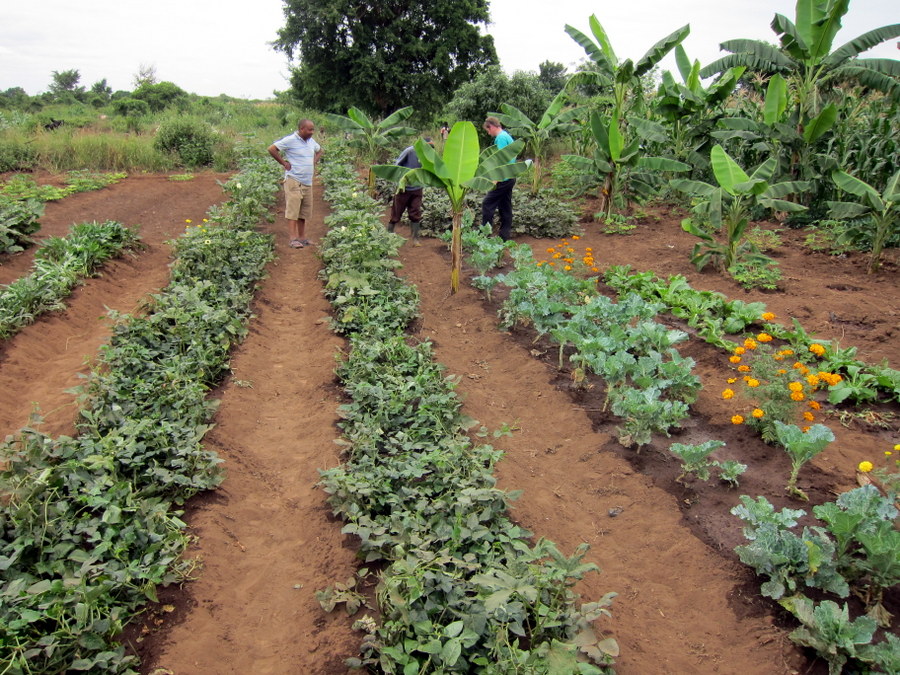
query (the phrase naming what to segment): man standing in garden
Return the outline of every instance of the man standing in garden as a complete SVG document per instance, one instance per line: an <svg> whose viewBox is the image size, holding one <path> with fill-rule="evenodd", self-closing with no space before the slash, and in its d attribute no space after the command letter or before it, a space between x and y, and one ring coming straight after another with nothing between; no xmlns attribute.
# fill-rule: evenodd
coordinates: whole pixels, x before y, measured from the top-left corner
<svg viewBox="0 0 900 675"><path fill-rule="evenodd" d="M313 181L316 166L322 153L322 148L312 137L315 130L315 124L310 119L300 119L297 131L276 141L268 149L269 154L284 167L285 217L288 222L291 248L303 248L312 244L305 236L305 226L312 213Z"/></svg>
<svg viewBox="0 0 900 675"><path fill-rule="evenodd" d="M512 194L516 181L513 177L504 181L497 182L494 188L486 194L482 204L482 223L492 224L495 211L499 210L500 220L499 236L503 241L507 241L511 238L512 230ZM498 150L503 148L513 143L513 138L508 132L504 130L498 118L490 116L485 119L483 127L488 134L494 139L494 144ZM510 163L515 162L514 158Z"/></svg>
<svg viewBox="0 0 900 675"><path fill-rule="evenodd" d="M396 193L393 199L389 223L387 227L389 232L394 232L405 210L409 216L411 235L414 247L419 245L419 233L422 214L423 186L408 185L404 191ZM421 168L421 163L413 146L408 146L400 155L395 162L396 165L412 169ZM434 143L430 137L423 137L425 142L434 147Z"/></svg>

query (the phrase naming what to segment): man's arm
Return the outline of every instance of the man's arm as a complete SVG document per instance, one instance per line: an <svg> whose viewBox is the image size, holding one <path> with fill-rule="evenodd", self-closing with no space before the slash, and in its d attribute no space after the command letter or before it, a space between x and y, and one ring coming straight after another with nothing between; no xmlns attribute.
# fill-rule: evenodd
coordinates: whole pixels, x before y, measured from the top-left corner
<svg viewBox="0 0 900 675"><path fill-rule="evenodd" d="M269 154L287 171L291 170L291 166L290 162L283 158L280 151L275 144L271 144L268 149Z"/></svg>

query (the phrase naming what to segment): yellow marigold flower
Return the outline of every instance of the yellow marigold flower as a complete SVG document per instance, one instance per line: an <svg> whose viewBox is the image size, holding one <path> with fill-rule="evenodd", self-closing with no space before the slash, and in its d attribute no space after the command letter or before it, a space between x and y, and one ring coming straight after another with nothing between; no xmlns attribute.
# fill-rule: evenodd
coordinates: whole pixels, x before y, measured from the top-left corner
<svg viewBox="0 0 900 675"><path fill-rule="evenodd" d="M748 372L751 370L749 366L745 365L742 365L738 366L737 370L741 372Z"/></svg>
<svg viewBox="0 0 900 675"><path fill-rule="evenodd" d="M742 378L744 382L748 382L752 379L750 375L744 375Z"/></svg>
<svg viewBox="0 0 900 675"><path fill-rule="evenodd" d="M800 362L798 361L793 364L792 368L797 369L803 368L805 366Z"/></svg>
<svg viewBox="0 0 900 675"><path fill-rule="evenodd" d="M811 427L809 426L805 426L801 428L801 430L804 434L805 433L809 431Z"/></svg>
<svg viewBox="0 0 900 675"><path fill-rule="evenodd" d="M801 366L801 367L797 369L800 374L805 376L806 375L810 372L808 368L804 366Z"/></svg>
<svg viewBox="0 0 900 675"><path fill-rule="evenodd" d="M894 451L896 451L900 452L900 444L895 444L893 447Z"/></svg>
<svg viewBox="0 0 900 675"><path fill-rule="evenodd" d="M731 384L736 382L737 380L737 378L728 378L727 381L728 384Z"/></svg>
<svg viewBox="0 0 900 675"><path fill-rule="evenodd" d="M831 378L831 382L830 383L832 386L836 385L842 381L843 379L841 375L837 374L833 374Z"/></svg>
<svg viewBox="0 0 900 675"><path fill-rule="evenodd" d="M785 356L794 355L794 351L790 349L783 349L778 353Z"/></svg>
<svg viewBox="0 0 900 675"><path fill-rule="evenodd" d="M816 410L820 410L821 406L818 402L814 400L810 400L809 402L808 400L808 405L811 409Z"/></svg>
<svg viewBox="0 0 900 675"><path fill-rule="evenodd" d="M745 348L741 346L738 346L733 349L734 353L738 355L742 355L747 352Z"/></svg>
<svg viewBox="0 0 900 675"><path fill-rule="evenodd" d="M580 238L581 237L577 235L573 235L572 238L574 240L579 240Z"/></svg>
<svg viewBox="0 0 900 675"><path fill-rule="evenodd" d="M804 420L809 421L814 421L814 416L811 412L807 411L805 411L802 416Z"/></svg>
<svg viewBox="0 0 900 675"><path fill-rule="evenodd" d="M756 349L758 345L756 341L751 338L747 338L744 342L744 347L750 350Z"/></svg>
<svg viewBox="0 0 900 675"><path fill-rule="evenodd" d="M585 250L587 252L591 252L594 250L590 247L586 247Z"/></svg>
<svg viewBox="0 0 900 675"><path fill-rule="evenodd" d="M801 382L793 381L788 384L788 389L793 392L803 392L803 385Z"/></svg>
<svg viewBox="0 0 900 675"><path fill-rule="evenodd" d="M766 312L761 315L761 318L765 321L771 321L775 319L776 315L770 312Z"/></svg>
<svg viewBox="0 0 900 675"><path fill-rule="evenodd" d="M568 253L574 253L576 249L569 247L566 249Z"/></svg>
<svg viewBox="0 0 900 675"><path fill-rule="evenodd" d="M561 254L558 252L556 253L554 253L553 257L554 259L558 259L561 258Z"/></svg>
<svg viewBox="0 0 900 675"><path fill-rule="evenodd" d="M734 355L730 357L729 356L729 361L736 364L741 362L741 357L739 356Z"/></svg>
<svg viewBox="0 0 900 675"><path fill-rule="evenodd" d="M822 356L825 352L825 348L821 345L817 343L814 343L809 346L809 351L817 356Z"/></svg>
<svg viewBox="0 0 900 675"><path fill-rule="evenodd" d="M805 395L801 392L792 392L790 396L791 399L795 401L801 401L805 400Z"/></svg>
<svg viewBox="0 0 900 675"><path fill-rule="evenodd" d="M782 375L787 373L787 370L783 369L779 369L778 371L777 369L777 374Z"/></svg>
<svg viewBox="0 0 900 675"><path fill-rule="evenodd" d="M210 221L207 219L205 217L202 221L202 222L207 223Z"/></svg>
<svg viewBox="0 0 900 675"><path fill-rule="evenodd" d="M753 417L758 419L763 417L765 413L762 409L758 408L755 408L751 413Z"/></svg>
<svg viewBox="0 0 900 675"><path fill-rule="evenodd" d="M735 394L733 390L729 388L730 389L725 389L722 393L722 398L726 400L733 398Z"/></svg>
<svg viewBox="0 0 900 675"><path fill-rule="evenodd" d="M784 357L779 355L775 355L774 357L773 355L773 360L778 361L782 361Z"/></svg>
<svg viewBox="0 0 900 675"><path fill-rule="evenodd" d="M736 425L740 425L744 422L744 418L740 415L734 415L731 419L732 424Z"/></svg>
<svg viewBox="0 0 900 675"><path fill-rule="evenodd" d="M569 265L565 265L564 268L565 271L569 271L573 268Z"/></svg>
<svg viewBox="0 0 900 675"><path fill-rule="evenodd" d="M885 451L885 456L892 456L893 452L891 451Z"/></svg>
<svg viewBox="0 0 900 675"><path fill-rule="evenodd" d="M541 266L545 264L545 261L538 261L536 264L537 266Z"/></svg>
<svg viewBox="0 0 900 675"><path fill-rule="evenodd" d="M599 272L598 268L594 267L592 267L591 270L593 272Z"/></svg>
<svg viewBox="0 0 900 675"><path fill-rule="evenodd" d="M764 332L757 334L757 340L764 343L769 342L773 340L772 336Z"/></svg>
<svg viewBox="0 0 900 675"><path fill-rule="evenodd" d="M810 386L815 387L820 384L820 378L816 375L812 375L806 376L806 380Z"/></svg>
<svg viewBox="0 0 900 675"><path fill-rule="evenodd" d="M860 472L867 473L873 470L874 466L872 462L868 461L861 461L857 467Z"/></svg>
<svg viewBox="0 0 900 675"><path fill-rule="evenodd" d="M191 219L186 219L185 222L189 224L193 222L192 221Z"/></svg>
<svg viewBox="0 0 900 675"><path fill-rule="evenodd" d="M747 381L747 386L754 388L758 387L760 384L759 380L753 378L749 378Z"/></svg>

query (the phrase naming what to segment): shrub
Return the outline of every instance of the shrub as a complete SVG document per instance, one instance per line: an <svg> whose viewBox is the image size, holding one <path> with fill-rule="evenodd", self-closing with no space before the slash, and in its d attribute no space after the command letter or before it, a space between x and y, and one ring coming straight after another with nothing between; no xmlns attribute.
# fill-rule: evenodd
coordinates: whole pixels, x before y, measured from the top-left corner
<svg viewBox="0 0 900 675"><path fill-rule="evenodd" d="M14 141L0 141L0 172L5 172L27 170L35 167L37 163L37 157L35 152L31 147Z"/></svg>
<svg viewBox="0 0 900 675"><path fill-rule="evenodd" d="M215 141L213 129L205 122L192 117L170 119L162 123L154 141L154 145L157 149L177 154L184 165L190 167L209 165L213 159L213 148Z"/></svg>
<svg viewBox="0 0 900 675"><path fill-rule="evenodd" d="M148 115L150 112L150 106L146 101L129 97L116 100L112 102L112 107L115 114L122 116L129 116L134 117Z"/></svg>

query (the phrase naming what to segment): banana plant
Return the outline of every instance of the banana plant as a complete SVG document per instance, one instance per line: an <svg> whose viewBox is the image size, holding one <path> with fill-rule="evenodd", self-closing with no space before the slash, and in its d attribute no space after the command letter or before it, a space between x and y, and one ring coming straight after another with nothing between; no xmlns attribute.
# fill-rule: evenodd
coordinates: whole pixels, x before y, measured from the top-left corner
<svg viewBox="0 0 900 675"><path fill-rule="evenodd" d="M412 135L416 133L416 129L400 124L413 114L414 110L413 106L407 106L396 111L381 121L373 121L361 110L355 107L349 108L347 116L330 113L324 113L324 118L340 130L350 135L349 144L362 149L366 163L371 164L378 161L380 153L399 137ZM368 177L368 186L370 194L374 194L374 186L375 176L370 169Z"/></svg>
<svg viewBox="0 0 900 675"><path fill-rule="evenodd" d="M630 194L648 193L651 189L652 172L677 172L688 171L692 168L687 164L673 159L643 155L641 151L642 140L665 141L667 137L664 129L657 123L637 118L629 118L630 126L637 132L631 139L626 138L620 130L618 115L615 111L608 120L598 112L592 113L590 128L596 144L594 156L590 158L574 155L567 155L562 158L600 182L600 195L601 209L606 211L607 219L612 214L615 201L623 194L627 199Z"/></svg>
<svg viewBox="0 0 900 675"><path fill-rule="evenodd" d="M727 69L708 87L703 86L699 75L701 68L699 60L690 61L681 44L674 46L676 63L683 82L678 83L669 71L664 70L654 103L655 111L672 125L673 149L676 158L685 159L704 168L708 163L708 152L707 145L711 142L709 133L713 130L718 119L724 116L723 105L733 92L746 68L739 66Z"/></svg>
<svg viewBox="0 0 900 675"><path fill-rule="evenodd" d="M559 92L536 123L516 107L505 103L501 104L502 113L490 113L498 118L504 126L508 128L514 137L524 139L534 158L534 171L532 180L531 195L538 195L542 180L542 168L552 139L579 129L576 121L584 114L585 108L581 106L564 109L568 98L568 93L565 89Z"/></svg>
<svg viewBox="0 0 900 675"><path fill-rule="evenodd" d="M466 195L472 190L487 191L493 188L496 182L516 177L527 170L527 163L513 161L526 144L521 139L499 150L491 145L481 154L476 127L471 122L461 121L454 124L443 147L443 156L422 139L416 141L415 148L422 168L411 169L394 165L377 165L372 167L373 174L398 183L398 191L411 184L444 189L450 200L452 213L451 262L451 294L458 293L461 264L461 223Z"/></svg>
<svg viewBox="0 0 900 675"><path fill-rule="evenodd" d="M584 50L595 66L596 71L581 71L572 76L567 83L567 88L579 84L597 84L602 85L613 84L614 103L613 112L622 120L624 116L628 93L639 90L641 78L652 70L676 45L680 44L690 32L690 25L683 26L655 44L635 63L629 58L620 63L605 31L595 15L591 15L588 20L594 40L569 24L565 26L565 30Z"/></svg>
<svg viewBox="0 0 900 675"><path fill-rule="evenodd" d="M841 170L832 172L832 181L843 191L859 198L860 202L828 201L831 217L838 219L853 219L869 217L874 226L872 237L872 253L867 273L872 274L879 268L881 255L885 242L895 233L900 211L900 170L893 174L888 180L884 190L880 195L874 187L854 176Z"/></svg>
<svg viewBox="0 0 900 675"><path fill-rule="evenodd" d="M758 205L780 211L791 212L803 211L807 207L782 199L787 196L809 190L808 183L801 181L770 182L778 167L778 160L773 156L761 164L749 175L730 157L720 145L715 145L711 152L711 165L717 185L694 180L674 179L669 184L675 189L701 199L698 209L708 216L710 223L721 235L724 241L720 241L689 218L682 221L682 229L702 240L694 246L691 261L699 271L714 261L725 274L738 261L765 263L771 260L759 252L755 246L744 237L749 222L751 206Z"/></svg>
<svg viewBox="0 0 900 675"><path fill-rule="evenodd" d="M841 27L841 20L849 9L850 0L797 0L795 7L795 22L777 13L770 25L779 38L780 48L760 40L738 39L723 42L719 47L731 53L701 69L700 77L708 77L733 66L746 66L751 70L766 73L778 73L791 80L796 96L796 103L801 121L816 116L821 108L821 95L827 86L846 80L853 80L869 88L884 92L896 101L900 100L900 67L894 59L857 59L858 55L883 42L900 36L900 24L892 24L866 32L832 52L832 44Z"/></svg>

